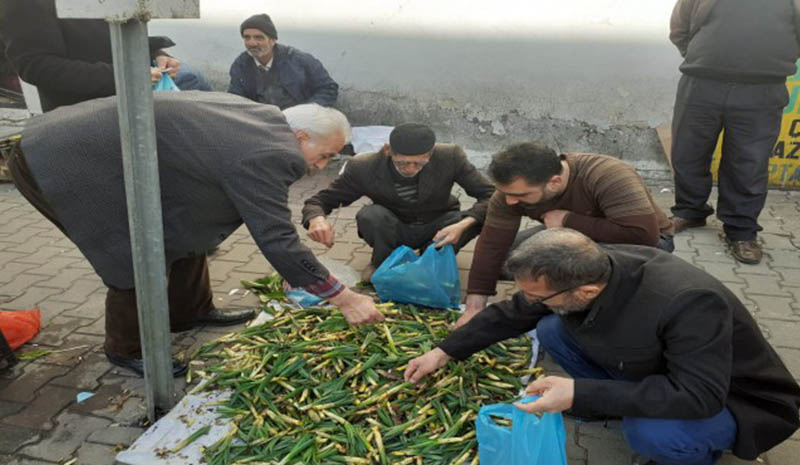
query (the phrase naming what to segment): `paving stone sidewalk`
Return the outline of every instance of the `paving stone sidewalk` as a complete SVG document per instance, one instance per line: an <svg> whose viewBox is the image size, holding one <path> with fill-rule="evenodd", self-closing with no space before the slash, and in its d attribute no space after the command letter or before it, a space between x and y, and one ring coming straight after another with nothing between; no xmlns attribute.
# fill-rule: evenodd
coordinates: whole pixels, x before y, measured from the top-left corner
<svg viewBox="0 0 800 465"><path fill-rule="evenodd" d="M34 348L53 350L52 354L31 362L22 362L9 373L0 376L0 464L31 465L64 463L77 457L77 464L104 465L113 463L117 452L133 442L143 432L144 402L143 381L109 365L102 354L105 287L72 243L35 210L8 184L0 184L0 309L42 309L42 332L22 350ZM720 224L712 220L708 226L676 236L676 255L720 278L748 305L768 338L796 377L800 379L800 192L771 191L761 219L766 258L757 266L736 264L719 239ZM253 306L257 301L241 289L240 280L258 278L272 271L243 226L225 241L209 261L216 305ZM577 423L567 419L569 464L578 465L631 465L633 453L622 438L619 423ZM367 264L371 250L356 235L354 216L361 203L343 209L337 221L337 244L330 249L302 238L317 254L345 262L360 271ZM800 434L762 456L757 463L772 465L795 465L800 455ZM174 335L173 346L177 354L191 352L197 345L231 331L207 328ZM302 201L330 180L325 175L302 179L291 190L290 201L294 219L298 220ZM463 283L472 257L474 242L457 256ZM654 188L654 196L665 209L670 205L671 193ZM77 393L91 390L95 396L81 403L75 402ZM720 463L727 465L745 463L726 455ZM543 363L550 372L559 370L546 356ZM502 285L499 298L510 294L512 285ZM177 379L177 387L183 391L186 382Z"/></svg>

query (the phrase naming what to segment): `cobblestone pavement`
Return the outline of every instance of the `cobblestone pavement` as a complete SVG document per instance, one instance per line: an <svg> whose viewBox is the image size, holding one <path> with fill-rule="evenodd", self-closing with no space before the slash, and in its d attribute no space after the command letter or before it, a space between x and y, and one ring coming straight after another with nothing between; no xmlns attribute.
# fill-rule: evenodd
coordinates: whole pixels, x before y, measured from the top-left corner
<svg viewBox="0 0 800 465"><path fill-rule="evenodd" d="M77 464L112 465L116 452L130 444L143 432L144 402L143 381L109 365L102 354L104 327L104 286L74 245L33 208L8 184L0 184L0 309L42 309L42 331L23 351L36 347L54 351L49 355L31 362L21 362L10 373L0 376L0 464L29 465L62 463L77 457ZM706 227L676 236L676 255L712 273L732 289L751 309L765 334L798 379L800 373L800 192L772 192L761 218L766 258L758 267L736 264L717 236L722 227L714 220ZM210 271L217 305L254 306L255 299L241 290L240 280L258 278L272 270L243 227L229 237L210 259ZM567 419L569 464L579 465L630 465L633 453L621 437L619 423L577 423ZM331 250L306 240L315 253L348 263L359 271L367 264L371 249L357 238L354 218L357 205L344 208L337 221L337 243ZM774 465L798 464L800 434L760 457L759 463ZM174 335L173 347L176 353L186 353L199 344L230 331L207 328ZM293 214L298 220L302 200L327 183L325 175L305 179L293 186L290 197ZM471 245L458 255L463 283L472 257ZM654 196L665 209L670 204L671 194L654 189ZM95 396L81 403L76 402L77 393L90 390ZM545 356L544 365L551 372L560 370ZM726 455L720 463L729 465L742 462ZM509 294L513 286L503 284L501 296ZM177 389L185 389L184 381L177 380Z"/></svg>

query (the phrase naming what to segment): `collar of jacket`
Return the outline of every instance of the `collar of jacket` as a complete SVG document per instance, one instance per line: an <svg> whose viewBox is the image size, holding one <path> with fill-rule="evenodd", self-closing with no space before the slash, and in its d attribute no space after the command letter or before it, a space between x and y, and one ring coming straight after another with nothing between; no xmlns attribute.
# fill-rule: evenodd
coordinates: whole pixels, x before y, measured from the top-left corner
<svg viewBox="0 0 800 465"><path fill-rule="evenodd" d="M622 268L616 258L609 252L609 261L612 268L608 283L601 293L592 303L582 323L582 326L591 326L596 318L604 309L613 307L615 304L615 299L618 291L622 284Z"/></svg>

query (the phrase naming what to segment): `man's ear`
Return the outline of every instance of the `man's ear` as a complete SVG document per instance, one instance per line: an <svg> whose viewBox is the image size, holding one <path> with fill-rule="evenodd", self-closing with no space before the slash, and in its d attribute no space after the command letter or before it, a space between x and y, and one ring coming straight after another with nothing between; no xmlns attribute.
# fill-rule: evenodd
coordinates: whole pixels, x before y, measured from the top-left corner
<svg viewBox="0 0 800 465"><path fill-rule="evenodd" d="M308 141L310 138L309 134L303 130L296 130L294 133L298 141L301 142Z"/></svg>
<svg viewBox="0 0 800 465"><path fill-rule="evenodd" d="M562 185L564 181L564 179L562 175L554 175L549 179L547 183L547 187L552 191L557 191Z"/></svg>
<svg viewBox="0 0 800 465"><path fill-rule="evenodd" d="M580 297L584 300L590 300L595 298L603 291L603 286L596 284L587 284L577 287L576 291Z"/></svg>

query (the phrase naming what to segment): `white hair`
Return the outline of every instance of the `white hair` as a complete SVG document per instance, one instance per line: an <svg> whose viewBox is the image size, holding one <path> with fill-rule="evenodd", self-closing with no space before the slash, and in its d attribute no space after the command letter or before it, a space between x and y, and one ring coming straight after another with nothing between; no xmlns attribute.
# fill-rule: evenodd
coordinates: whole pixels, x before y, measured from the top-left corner
<svg viewBox="0 0 800 465"><path fill-rule="evenodd" d="M305 132L314 140L318 141L330 138L338 134L344 138L345 143L349 143L351 136L351 127L345 115L336 109L322 106L318 104L313 103L309 104L302 104L284 109L283 113L289 125L293 131L297 131L301 130Z"/></svg>

